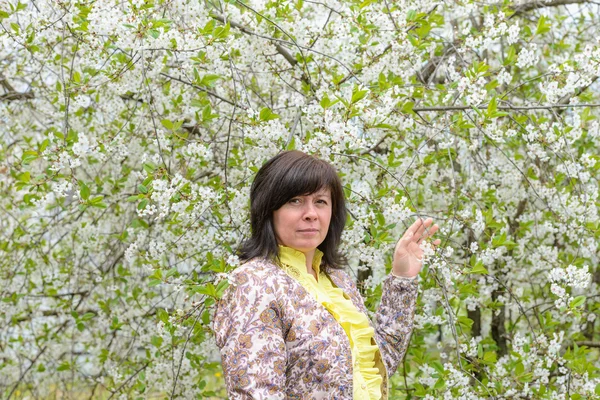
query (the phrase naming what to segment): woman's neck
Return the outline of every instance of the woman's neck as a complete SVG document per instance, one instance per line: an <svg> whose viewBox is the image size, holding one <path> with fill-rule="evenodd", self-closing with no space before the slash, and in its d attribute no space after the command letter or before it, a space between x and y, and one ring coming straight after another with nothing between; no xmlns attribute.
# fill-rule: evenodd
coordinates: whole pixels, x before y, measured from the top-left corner
<svg viewBox="0 0 600 400"><path fill-rule="evenodd" d="M307 252L303 252L305 256L306 260L306 264L307 272L312 273L311 271L313 271L312 265L314 257L315 251L314 249Z"/></svg>
<svg viewBox="0 0 600 400"><path fill-rule="evenodd" d="M315 268L313 267L313 263L319 262L322 256L321 252L317 256L317 249L313 249L305 252L291 247L285 246L280 244L281 248L290 249L284 252L288 255L292 255L292 258L295 259L294 264L297 268L306 268L306 272L314 277L318 282L319 267ZM293 254L297 254L294 257Z"/></svg>

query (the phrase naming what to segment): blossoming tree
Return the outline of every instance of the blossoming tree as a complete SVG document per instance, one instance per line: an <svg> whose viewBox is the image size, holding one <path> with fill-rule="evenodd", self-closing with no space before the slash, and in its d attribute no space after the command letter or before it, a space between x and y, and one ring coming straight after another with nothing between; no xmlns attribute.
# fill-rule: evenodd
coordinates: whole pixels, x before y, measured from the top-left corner
<svg viewBox="0 0 600 400"><path fill-rule="evenodd" d="M392 398L461 399L600 399L600 328L596 317L600 308L598 185L600 132L596 78L600 75L600 5L592 0L454 1L374 0L218 0L0 0L0 393L2 398L43 398L66 395L74 398L225 397L219 361L210 330L212 307L227 285L227 273L239 263L235 252L248 233L248 190L253 175L263 162L280 151L294 148L331 160L342 176L351 211L342 246L370 309L375 309L396 238L416 216L432 216L441 227L442 246L429 256L421 276L417 324L404 364L391 380Z"/></svg>

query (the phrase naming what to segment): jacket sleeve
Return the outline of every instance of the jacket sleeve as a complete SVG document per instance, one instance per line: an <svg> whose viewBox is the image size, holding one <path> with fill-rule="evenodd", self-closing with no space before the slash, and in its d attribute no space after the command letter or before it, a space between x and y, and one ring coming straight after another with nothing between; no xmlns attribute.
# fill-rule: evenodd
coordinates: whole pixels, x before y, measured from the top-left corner
<svg viewBox="0 0 600 400"><path fill-rule="evenodd" d="M394 374L406 351L414 325L414 318L418 289L418 278L413 280L393 277L390 273L383 281L382 298L374 319L376 341L377 341L385 366L390 377Z"/></svg>
<svg viewBox="0 0 600 400"><path fill-rule="evenodd" d="M213 324L217 345L220 350L225 381L230 399L285 399L286 377L286 348L283 334L281 312L275 297L274 290L265 283L265 279L261 279L249 273L235 274L224 294L217 304Z"/></svg>

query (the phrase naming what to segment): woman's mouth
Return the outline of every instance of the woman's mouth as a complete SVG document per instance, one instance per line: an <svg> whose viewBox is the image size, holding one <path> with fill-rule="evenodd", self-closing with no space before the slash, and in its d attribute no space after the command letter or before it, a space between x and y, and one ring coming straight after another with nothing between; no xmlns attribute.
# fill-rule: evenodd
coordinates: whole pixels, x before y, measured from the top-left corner
<svg viewBox="0 0 600 400"><path fill-rule="evenodd" d="M316 234L320 231L317 229L301 229L303 230L298 230L299 233L304 234Z"/></svg>

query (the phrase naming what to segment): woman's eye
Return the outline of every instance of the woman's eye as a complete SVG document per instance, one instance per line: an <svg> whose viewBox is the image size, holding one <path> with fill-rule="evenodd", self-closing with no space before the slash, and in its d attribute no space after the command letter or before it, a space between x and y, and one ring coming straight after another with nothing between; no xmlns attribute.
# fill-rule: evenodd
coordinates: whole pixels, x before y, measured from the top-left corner
<svg viewBox="0 0 600 400"><path fill-rule="evenodd" d="M291 204L298 204L300 203L300 199L292 199L288 202Z"/></svg>
<svg viewBox="0 0 600 400"><path fill-rule="evenodd" d="M318 203L325 204L326 206L327 202L326 200L325 200L318 200Z"/></svg>

